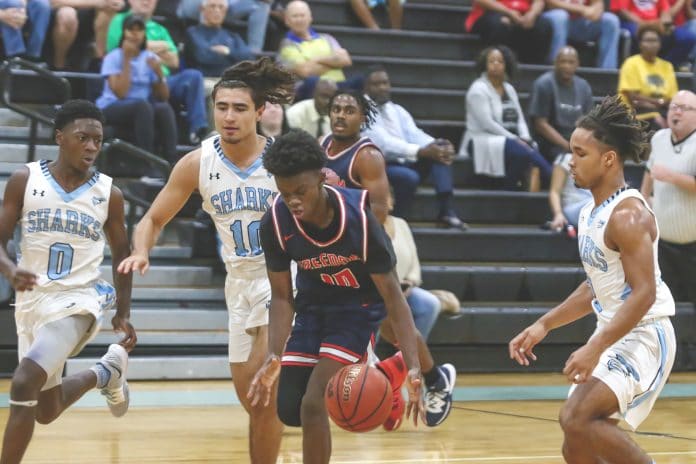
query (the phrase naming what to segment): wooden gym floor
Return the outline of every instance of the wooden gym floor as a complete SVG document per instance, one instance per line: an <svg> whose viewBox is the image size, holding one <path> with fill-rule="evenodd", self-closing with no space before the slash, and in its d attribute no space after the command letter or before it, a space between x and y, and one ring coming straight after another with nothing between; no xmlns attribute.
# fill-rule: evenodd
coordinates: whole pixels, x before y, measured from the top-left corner
<svg viewBox="0 0 696 464"><path fill-rule="evenodd" d="M132 405L128 414L122 419L112 419L99 394L92 393L48 427L38 425L24 462L28 464L209 463L248 463L246 416L234 397L231 381L133 382L131 386ZM455 408L446 422L438 428L414 427L410 423L393 433L378 431L363 434L352 434L333 427L334 447L332 464L459 463L486 464L518 463L542 464L563 463L560 451L562 437L556 418L567 388L562 376L554 374L494 374L459 376L455 397ZM661 464L696 463L696 374L675 374L672 378L649 418L633 438ZM278 463L301 463L301 436L298 429L287 429ZM8 412L6 404L9 381L0 381L0 424L4 428Z"/></svg>

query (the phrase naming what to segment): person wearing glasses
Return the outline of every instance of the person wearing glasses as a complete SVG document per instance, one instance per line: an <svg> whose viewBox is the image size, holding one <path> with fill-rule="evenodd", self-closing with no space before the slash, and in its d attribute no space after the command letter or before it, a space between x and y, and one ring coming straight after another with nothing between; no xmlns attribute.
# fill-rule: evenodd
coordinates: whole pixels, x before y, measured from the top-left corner
<svg viewBox="0 0 696 464"><path fill-rule="evenodd" d="M693 283L696 272L696 134L696 94L690 91L679 91L670 103L667 118L669 127L655 133L651 141L651 153L643 179L641 192L651 202L660 230L660 237L658 254L662 277L672 291L676 300L696 302L696 287Z"/></svg>

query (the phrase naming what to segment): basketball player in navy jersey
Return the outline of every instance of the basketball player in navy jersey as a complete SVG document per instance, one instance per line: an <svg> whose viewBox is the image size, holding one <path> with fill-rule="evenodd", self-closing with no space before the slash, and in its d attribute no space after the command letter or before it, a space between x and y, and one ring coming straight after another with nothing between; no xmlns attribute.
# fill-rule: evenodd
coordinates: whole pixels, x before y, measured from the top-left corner
<svg viewBox="0 0 696 464"><path fill-rule="evenodd" d="M597 328L586 344L571 354L562 371L574 384L560 415L560 423L564 433L563 454L568 464L654 464L653 460L616 424L621 418L635 430L649 414L671 371L676 349L675 336L669 317L675 313L675 304L669 289L661 278L657 259L658 227L653 213L640 193L625 184L624 161L640 162L648 158L649 149L647 125L635 119L633 112L617 97L608 97L587 115L580 119L570 141L572 151L571 172L578 187L589 189L594 197L580 212L578 235L581 259L588 278L564 301L518 335L509 344L510 357L523 366L536 359L533 349L551 330L563 326L594 312L597 318Z"/></svg>
<svg viewBox="0 0 696 464"><path fill-rule="evenodd" d="M349 90L341 90L332 97L329 103L329 111L331 131L321 142L328 159L326 171L331 175L328 183L351 188L364 189L369 192L370 206L379 222L383 224L388 214L389 185L383 155L377 146L367 137L361 135L361 130L370 126L374 119L375 108L373 103L360 92ZM448 363L441 366L436 366L426 342L418 332L417 338L420 361L427 389L425 394L426 422L427 426L437 426L447 418L451 410L453 391L456 379L456 371L453 365ZM384 424L386 430L396 430L400 427L405 407L400 387L406 377L401 353L397 354L376 364L388 377L393 388L393 407L390 416ZM379 333L388 341L394 345L396 338L389 317L382 325Z"/></svg>
<svg viewBox="0 0 696 464"><path fill-rule="evenodd" d="M269 404L273 385L279 376L278 414L286 425L303 427L303 463L308 464L324 464L329 462L331 454L331 438L323 391L330 379L341 367L361 361L372 336L387 313L391 314L408 370L409 405L407 415L413 414L415 423L420 412L420 373L415 326L394 271L395 260L389 239L369 208L366 191L327 186L323 169L327 160L325 153L312 136L302 131L292 131L277 140L264 157L264 167L275 176L280 194L262 220L261 235L272 292L269 329L270 355L253 380L249 393L252 403ZM290 261L298 263L297 296L293 297Z"/></svg>
<svg viewBox="0 0 696 464"><path fill-rule="evenodd" d="M228 310L229 360L234 386L241 403L249 415L249 433L250 455L252 464L272 464L276 462L281 440L282 426L274 409L251 405L246 396L253 377L268 355L268 302L270 298L270 288L265 269L264 254L259 239L260 220L278 192L275 181L262 165L262 156L273 141L257 133L257 124L263 112L265 103L288 103L292 96L294 78L266 57L254 62L244 61L226 70L212 92L215 125L219 135L204 140L201 147L185 155L175 166L167 183L135 230L133 253L119 265L119 272L146 271L149 266L149 252L163 228L182 207L196 189L203 197L203 209L211 215L222 245L221 252L226 268L225 297Z"/></svg>
<svg viewBox="0 0 696 464"><path fill-rule="evenodd" d="M32 436L35 422L47 425L87 392L95 387L102 390L112 414L118 417L126 413L129 404L128 387L125 378L129 352L138 340L130 321L131 276L118 275L114 264L115 288L99 278L106 237L115 263L128 255L129 245L125 229L123 195L108 177L91 169L100 151L103 137L103 116L93 103L81 99L65 102L55 117L55 139L60 149L56 161L32 162L16 171L9 179L0 210L0 270L17 291L15 317L17 327L19 364L15 371L10 389L10 412L5 431L0 464L20 463ZM115 300L117 311L111 322L114 330L126 333L120 344L112 344L98 363L89 369L61 378L66 359L77 354L98 332L105 311L113 306ZM16 266L7 256L6 246L18 222L21 226L20 261Z"/></svg>

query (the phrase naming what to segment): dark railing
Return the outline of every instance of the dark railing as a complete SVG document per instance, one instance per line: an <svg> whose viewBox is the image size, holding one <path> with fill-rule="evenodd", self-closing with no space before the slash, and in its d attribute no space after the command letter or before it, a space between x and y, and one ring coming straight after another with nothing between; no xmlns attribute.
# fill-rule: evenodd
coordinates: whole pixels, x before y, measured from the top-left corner
<svg viewBox="0 0 696 464"><path fill-rule="evenodd" d="M42 123L49 126L53 126L53 119L26 105L59 105L71 98L71 87L67 79L58 76L47 69L34 63L16 57L0 65L0 78L2 82L2 92L0 92L0 102L10 109L30 119L30 129L28 149L28 161L34 161L37 141L38 124Z"/></svg>

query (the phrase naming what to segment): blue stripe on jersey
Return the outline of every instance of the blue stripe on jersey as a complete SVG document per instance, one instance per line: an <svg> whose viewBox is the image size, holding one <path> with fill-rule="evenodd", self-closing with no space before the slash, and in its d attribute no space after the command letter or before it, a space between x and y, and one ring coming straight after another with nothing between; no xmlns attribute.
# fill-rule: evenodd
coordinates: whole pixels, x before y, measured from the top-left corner
<svg viewBox="0 0 696 464"><path fill-rule="evenodd" d="M220 142L220 136L217 136L214 140L214 147L219 158L231 171L241 179L245 180L255 172L262 164L263 156L273 142L273 138L269 137L268 136L266 144L261 155L256 159L252 165L245 169L242 169L237 166L225 155Z"/></svg>
<svg viewBox="0 0 696 464"><path fill-rule="evenodd" d="M658 337L660 349L660 365L657 373L650 385L647 391L635 397L632 402L628 404L628 409L634 408L640 405L654 393L656 388L660 385L665 370L667 358L667 350L666 335L663 328L658 324L654 324Z"/></svg>
<svg viewBox="0 0 696 464"><path fill-rule="evenodd" d="M48 169L48 160L41 160L40 165L43 175L52 187L61 197L64 202L68 203L77 198L96 183L99 178L99 171L95 172L94 175L83 184L71 192L66 192L61 185L57 182Z"/></svg>

